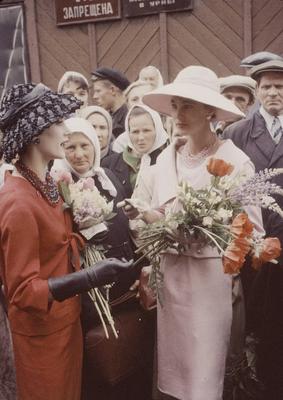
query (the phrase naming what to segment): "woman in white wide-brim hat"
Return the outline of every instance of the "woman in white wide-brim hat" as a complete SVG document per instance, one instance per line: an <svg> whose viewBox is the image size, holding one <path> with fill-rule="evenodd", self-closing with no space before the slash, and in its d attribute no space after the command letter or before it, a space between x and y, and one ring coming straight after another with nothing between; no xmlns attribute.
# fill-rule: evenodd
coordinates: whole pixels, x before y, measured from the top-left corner
<svg viewBox="0 0 283 400"><path fill-rule="evenodd" d="M192 245L191 249L181 255L171 254L168 250L161 258L161 267L164 273L163 300L163 307L158 306L158 388L165 394L181 400L222 400L225 363L230 337L232 318L232 276L224 274L221 257L216 249L208 246L200 247ZM180 72L173 83L164 86L144 96L142 101L153 109L172 117L177 128L184 140L180 138L165 149L157 160L154 175L152 210L142 213L143 218L147 223L162 217L162 205L172 202L176 198L178 182L185 181L196 189L204 188L210 181L210 176L206 168L209 156L225 160L234 165L233 175L244 169L247 174L254 174L254 168L249 158L229 140L222 141L216 136L211 127L212 120L224 120L243 115L235 105L219 93L218 79L214 72L207 68L199 66L190 66ZM261 218L260 210L254 208L250 217L260 230ZM136 210L126 205L126 212L130 218L136 214Z"/></svg>

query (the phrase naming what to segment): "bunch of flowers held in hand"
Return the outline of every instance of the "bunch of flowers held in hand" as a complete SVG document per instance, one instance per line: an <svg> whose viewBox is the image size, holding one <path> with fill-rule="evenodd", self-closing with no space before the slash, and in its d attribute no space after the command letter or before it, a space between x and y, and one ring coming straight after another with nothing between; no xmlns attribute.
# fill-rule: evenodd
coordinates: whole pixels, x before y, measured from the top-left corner
<svg viewBox="0 0 283 400"><path fill-rule="evenodd" d="M82 178L75 183L70 173L65 171L58 171L53 175L58 184L59 190L66 204L66 206L71 208L75 223L76 223L82 235L87 239L89 239L96 234L107 229L104 222L110 219L114 216L113 211L113 201L109 202L100 193L96 187L93 178L90 177L86 178Z"/></svg>
<svg viewBox="0 0 283 400"><path fill-rule="evenodd" d="M113 202L108 202L100 193L96 187L94 181L91 177L87 178L82 178L76 182L74 182L71 174L67 171L55 171L52 175L58 185L59 191L65 202L64 205L65 208L70 208L75 222L81 234L88 240L103 232L107 231L106 221L110 220L115 215L113 212ZM102 323L106 337L109 338L107 324L110 326L115 337L118 337L114 324L109 305L109 289L112 285L104 285L103 292L97 288L91 289L88 294L93 302ZM87 243L81 253L82 261L82 267L87 268L93 266L97 262L105 258L103 248L97 244Z"/></svg>
<svg viewBox="0 0 283 400"><path fill-rule="evenodd" d="M278 186L269 182L270 179L279 174L283 173L283 169L265 170L248 178L242 172L231 178L230 174L234 170L234 166L220 159L211 158L207 166L208 171L211 175L210 184L205 188L196 190L187 183L182 183L178 188L177 196L173 203L165 209L165 214L162 220L146 226L140 231L140 238L143 243L136 252L144 254L140 258L148 257L153 265L153 277L151 283L156 285L161 276L159 268L159 256L162 251L174 251L181 254L193 245L203 246L208 245L218 248L217 249L222 256L224 272L231 274L238 273L244 263L246 257L249 253L252 258L252 264L254 268L259 268L262 263L267 262L275 263L281 252L280 241L276 238L264 238L257 234L252 223L242 208L246 205L253 205L267 208L278 213L283 217L283 212L271 195L276 194L283 194L283 190Z"/></svg>

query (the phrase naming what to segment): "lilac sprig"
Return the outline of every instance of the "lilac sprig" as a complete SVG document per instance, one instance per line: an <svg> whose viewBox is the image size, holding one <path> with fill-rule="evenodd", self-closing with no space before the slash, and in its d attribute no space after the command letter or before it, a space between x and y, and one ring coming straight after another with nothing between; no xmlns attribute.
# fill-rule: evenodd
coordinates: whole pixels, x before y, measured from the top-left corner
<svg viewBox="0 0 283 400"><path fill-rule="evenodd" d="M277 169L266 169L257 173L243 183L229 191L229 195L228 195L232 202L239 202L243 206L251 205L258 206L269 209L278 213L283 217L283 211L278 205L272 195L277 194L283 196L283 189L278 185L274 183L269 182L269 180L283 173L283 168L279 168Z"/></svg>

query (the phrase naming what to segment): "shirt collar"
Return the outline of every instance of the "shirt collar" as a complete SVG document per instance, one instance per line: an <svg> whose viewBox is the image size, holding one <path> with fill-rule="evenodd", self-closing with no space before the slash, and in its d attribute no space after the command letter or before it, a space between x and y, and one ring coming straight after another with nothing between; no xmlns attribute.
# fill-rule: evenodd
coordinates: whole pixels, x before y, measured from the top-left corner
<svg viewBox="0 0 283 400"><path fill-rule="evenodd" d="M264 119L266 124L266 126L269 132L271 132L271 127L273 122L274 116L273 116L266 111L262 105L261 106L259 110L260 113ZM283 115L279 115L278 117L280 121L282 127L283 129Z"/></svg>

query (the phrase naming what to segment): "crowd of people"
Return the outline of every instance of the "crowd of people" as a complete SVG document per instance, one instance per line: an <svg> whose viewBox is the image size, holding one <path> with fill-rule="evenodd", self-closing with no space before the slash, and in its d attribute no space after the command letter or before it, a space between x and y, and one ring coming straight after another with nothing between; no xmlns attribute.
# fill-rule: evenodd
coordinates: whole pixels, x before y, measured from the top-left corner
<svg viewBox="0 0 283 400"><path fill-rule="evenodd" d="M272 53L260 51L242 60L243 75L218 76L210 69L203 66L189 66L181 70L172 83L164 84L160 71L155 66L147 66L140 71L135 82L131 83L123 73L113 68L99 67L91 73L90 81L79 72L67 71L61 78L56 92L41 84L17 84L6 90L0 105L1 155L0 184L0 400L170 400L282 400L283 393L283 257L278 264L265 263L259 271L252 269L248 258L239 274L224 275L221 254L210 246L192 246L180 255L166 250L159 261L164 275L162 305L153 296L153 306L147 307L139 298L141 293L140 274L150 270L148 260L139 261L135 251L139 245L139 227L162 219L166 208L173 208L179 182L187 182L195 189L204 188L211 179L205 165L213 156L234 165L232 176L241 173L250 176L267 168L283 168L283 57ZM109 202L113 202L113 215L108 224L108 229L89 239L83 238L53 179L59 173L69 174L74 182L91 178L99 192ZM121 338L109 340L96 336L101 323L87 291L107 286L105 293L117 322L122 311ZM283 246L283 221L276 213L247 205L245 209L258 234L279 238ZM105 257L88 268L82 268L81 249L91 244L102 250ZM150 321L144 330L140 329L137 343L134 338L133 315L141 322ZM282 188L282 174L271 180ZM123 329L131 332L123 341ZM277 203L283 208L282 197L278 196ZM112 370L119 366L114 379ZM249 357L255 360L253 369Z"/></svg>

